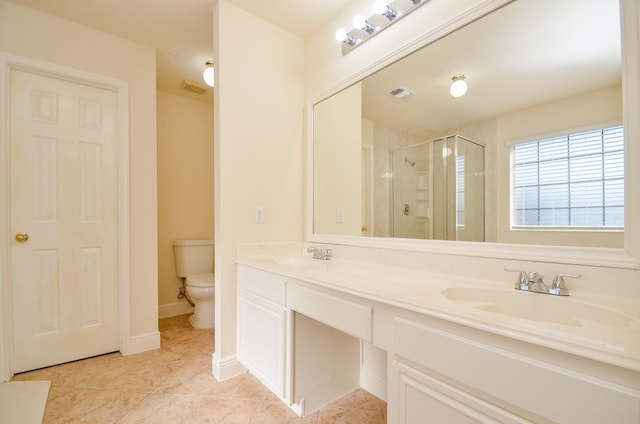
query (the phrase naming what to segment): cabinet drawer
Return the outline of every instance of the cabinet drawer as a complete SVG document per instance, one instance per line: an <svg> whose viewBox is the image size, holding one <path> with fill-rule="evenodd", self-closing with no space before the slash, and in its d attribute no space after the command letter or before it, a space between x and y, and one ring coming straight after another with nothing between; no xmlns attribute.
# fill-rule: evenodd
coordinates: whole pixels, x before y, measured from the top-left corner
<svg viewBox="0 0 640 424"><path fill-rule="evenodd" d="M394 350L399 361L408 360L418 365L428 373L434 372L473 388L531 413L531 417L543 417L556 423L599 423L608 422L625 423L640 422L640 393L636 390L618 385L554 365L553 358L532 358L486 344L400 317L396 317L394 323Z"/></svg>
<svg viewBox="0 0 640 424"><path fill-rule="evenodd" d="M289 308L355 337L371 343L372 323L371 325L372 313L372 307L347 300L315 290L293 284L289 288Z"/></svg>
<svg viewBox="0 0 640 424"><path fill-rule="evenodd" d="M285 305L286 299L286 282L274 275L256 270L245 266L240 265L238 268L238 288L256 295L280 305Z"/></svg>

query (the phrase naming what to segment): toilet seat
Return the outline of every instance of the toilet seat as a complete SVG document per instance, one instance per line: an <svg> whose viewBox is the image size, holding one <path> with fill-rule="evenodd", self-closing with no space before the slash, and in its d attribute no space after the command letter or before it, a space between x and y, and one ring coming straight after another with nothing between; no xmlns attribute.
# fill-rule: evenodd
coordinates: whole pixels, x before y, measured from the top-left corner
<svg viewBox="0 0 640 424"><path fill-rule="evenodd" d="M215 273L203 273L201 274L197 274L191 275L186 278L186 284L193 287L214 287L215 283L214 279L215 277Z"/></svg>

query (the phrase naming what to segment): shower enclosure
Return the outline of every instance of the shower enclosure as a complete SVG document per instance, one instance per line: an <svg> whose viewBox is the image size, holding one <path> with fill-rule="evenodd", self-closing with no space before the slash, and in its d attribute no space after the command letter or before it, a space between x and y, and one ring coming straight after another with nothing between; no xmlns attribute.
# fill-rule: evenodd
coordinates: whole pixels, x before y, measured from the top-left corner
<svg viewBox="0 0 640 424"><path fill-rule="evenodd" d="M391 186L392 194L392 228L394 237L445 240L485 241L484 185L484 146L460 135L453 135L400 148L391 152L393 182Z"/></svg>

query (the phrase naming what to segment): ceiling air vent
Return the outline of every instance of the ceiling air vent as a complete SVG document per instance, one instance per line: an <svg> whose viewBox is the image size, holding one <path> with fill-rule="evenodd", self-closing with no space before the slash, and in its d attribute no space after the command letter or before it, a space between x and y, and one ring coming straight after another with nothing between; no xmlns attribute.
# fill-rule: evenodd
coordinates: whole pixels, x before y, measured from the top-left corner
<svg viewBox="0 0 640 424"><path fill-rule="evenodd" d="M397 99L400 99L408 97L415 95L413 92L405 88L400 87L391 91L392 92L388 93Z"/></svg>
<svg viewBox="0 0 640 424"><path fill-rule="evenodd" d="M183 80L180 86L180 88L186 91L191 92L197 94L203 94L208 91L208 87L207 86L190 81L186 80Z"/></svg>

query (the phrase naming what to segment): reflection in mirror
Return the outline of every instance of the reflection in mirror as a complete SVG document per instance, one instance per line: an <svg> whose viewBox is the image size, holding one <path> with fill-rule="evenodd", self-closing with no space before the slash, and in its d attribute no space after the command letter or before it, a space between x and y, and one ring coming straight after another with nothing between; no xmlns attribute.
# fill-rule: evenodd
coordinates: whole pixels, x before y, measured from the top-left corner
<svg viewBox="0 0 640 424"><path fill-rule="evenodd" d="M454 135L391 151L392 175L391 195L392 233L393 237L445 240L484 241L484 147L460 135Z"/></svg>
<svg viewBox="0 0 640 424"><path fill-rule="evenodd" d="M515 146L543 140L567 137L567 145L576 145L575 136L598 131L602 134L622 124L620 21L618 0L516 0L407 56L314 106L314 185L313 226L314 234L437 239L512 243L623 247L623 230L620 219L598 222L597 211L605 211L608 199L616 198L616 214L625 208L619 204L623 181L608 182L623 169L612 169L605 154L605 135L600 136L602 154L586 159L572 158L570 152L547 161L543 154L530 164L539 180L534 187L520 185L517 193L536 193L524 200L514 201L512 157ZM573 207L576 216L597 217L572 226L565 220L527 220L541 225L514 225L515 203L529 205L526 212L565 217ZM469 91L461 97L453 97L448 90L453 78L463 74ZM590 187L577 198L572 187ZM596 181L585 181L585 176L601 173ZM549 178L563 168L565 176ZM557 181L564 185L562 190L555 190Z"/></svg>

